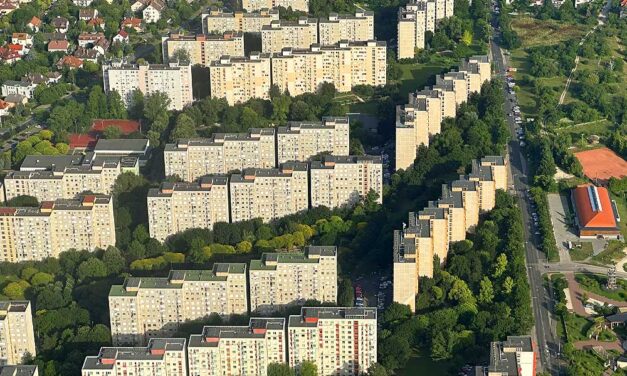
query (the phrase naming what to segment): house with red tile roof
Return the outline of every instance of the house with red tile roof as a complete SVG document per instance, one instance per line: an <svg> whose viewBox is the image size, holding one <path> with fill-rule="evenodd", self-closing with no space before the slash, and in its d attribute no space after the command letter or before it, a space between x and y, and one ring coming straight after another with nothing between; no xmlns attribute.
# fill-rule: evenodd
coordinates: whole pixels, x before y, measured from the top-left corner
<svg viewBox="0 0 627 376"><path fill-rule="evenodd" d="M83 62L81 59L74 56L69 55L61 58L57 64L57 67L62 68L66 67L70 69L75 69L84 67L83 66Z"/></svg>
<svg viewBox="0 0 627 376"><path fill-rule="evenodd" d="M1 3L0 4L0 15L6 15L12 12L17 9L18 9L18 6L10 2L3 2Z"/></svg>
<svg viewBox="0 0 627 376"><path fill-rule="evenodd" d="M69 42L66 40L51 40L48 44L47 48L49 52L67 52L67 51L69 47Z"/></svg>
<svg viewBox="0 0 627 376"><path fill-rule="evenodd" d="M121 29L113 38L113 43L128 43L129 41L129 35L127 31L123 29Z"/></svg>
<svg viewBox="0 0 627 376"><path fill-rule="evenodd" d="M2 46L1 48L0 46L0 61L1 61L8 64L12 64L20 60L21 60L21 56L18 52L11 49L6 46Z"/></svg>
<svg viewBox="0 0 627 376"><path fill-rule="evenodd" d="M128 28L133 29L138 32L142 31L142 20L138 18L132 17L130 18L125 18L121 23L121 27L122 29L126 29Z"/></svg>
<svg viewBox="0 0 627 376"><path fill-rule="evenodd" d="M38 32L42 22L38 17L35 16L34 15L26 26L32 30L36 32Z"/></svg>
<svg viewBox="0 0 627 376"><path fill-rule="evenodd" d="M598 187L592 184L584 184L578 186L571 191L571 199L576 211L576 220L579 231L580 238L594 238L598 237L611 238L617 238L620 234L620 229L618 223L620 219L618 213L615 203L611 200L607 189L603 187Z"/></svg>
<svg viewBox="0 0 627 376"><path fill-rule="evenodd" d="M104 29L106 25L104 19L99 17L95 17L97 18L90 19L87 23L88 26L92 26L95 28L100 27L98 28Z"/></svg>

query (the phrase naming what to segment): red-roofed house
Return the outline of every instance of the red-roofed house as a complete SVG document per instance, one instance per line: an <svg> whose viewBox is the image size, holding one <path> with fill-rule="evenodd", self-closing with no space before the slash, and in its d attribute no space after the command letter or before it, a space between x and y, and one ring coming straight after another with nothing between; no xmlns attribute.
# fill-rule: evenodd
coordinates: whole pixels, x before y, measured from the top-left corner
<svg viewBox="0 0 627 376"><path fill-rule="evenodd" d="M10 13L19 8L18 7L18 6L10 2L2 2L4 3L0 3L0 15L5 15Z"/></svg>
<svg viewBox="0 0 627 376"><path fill-rule="evenodd" d="M48 44L47 48L49 52L67 52L67 51L69 47L69 42L66 40L51 40Z"/></svg>
<svg viewBox="0 0 627 376"><path fill-rule="evenodd" d="M125 18L121 23L121 28L124 29L128 28L133 29L138 32L142 31L142 20L138 18L132 17L130 18Z"/></svg>
<svg viewBox="0 0 627 376"><path fill-rule="evenodd" d="M5 47L11 51L18 53L19 56L23 56L28 53L29 50L27 49L23 46L19 44L8 43Z"/></svg>
<svg viewBox="0 0 627 376"><path fill-rule="evenodd" d="M9 114L9 110L15 106L15 104L6 102L7 101L1 100L0 101L0 117L5 116Z"/></svg>
<svg viewBox="0 0 627 376"><path fill-rule="evenodd" d="M597 187L591 184L584 184L576 187L571 193L571 198L575 208L576 214L576 219L579 230L579 236L582 238L594 238L600 236L606 238L617 238L620 234L618 223L620 219L615 205L612 201L606 188L602 187Z"/></svg>
<svg viewBox="0 0 627 376"><path fill-rule="evenodd" d="M34 15L26 26L32 30L36 32L38 32L42 22L38 17L35 16Z"/></svg>
<svg viewBox="0 0 627 376"><path fill-rule="evenodd" d="M69 55L62 57L56 65L60 68L68 67L70 69L82 68L83 66L83 61L80 59L74 56Z"/></svg>
<svg viewBox="0 0 627 376"><path fill-rule="evenodd" d="M129 35L127 31L123 29L121 29L113 38L113 43L128 43L129 41Z"/></svg>
<svg viewBox="0 0 627 376"><path fill-rule="evenodd" d="M21 60L21 57L19 53L5 46L1 47L0 48L0 61L2 61L8 64L12 64L16 62L17 61Z"/></svg>
<svg viewBox="0 0 627 376"><path fill-rule="evenodd" d="M99 27L104 30L105 28L105 20L102 18L97 17L90 20L87 23L88 26L92 26L95 28Z"/></svg>

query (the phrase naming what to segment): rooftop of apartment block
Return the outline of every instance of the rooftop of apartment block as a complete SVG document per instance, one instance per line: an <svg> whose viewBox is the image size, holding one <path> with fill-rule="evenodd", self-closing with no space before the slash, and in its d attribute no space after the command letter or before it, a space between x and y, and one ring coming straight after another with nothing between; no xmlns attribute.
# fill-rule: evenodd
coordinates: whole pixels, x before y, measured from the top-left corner
<svg viewBox="0 0 627 376"><path fill-rule="evenodd" d="M341 20L346 19L363 19L367 17L374 17L374 11L358 10L353 14L345 13L341 13L331 12L328 17L321 17L319 20L320 23L335 23Z"/></svg>
<svg viewBox="0 0 627 376"><path fill-rule="evenodd" d="M15 300L13 301L0 301L0 319L4 319L8 312L26 312L30 305L30 301L24 300Z"/></svg>
<svg viewBox="0 0 627 376"><path fill-rule="evenodd" d="M415 238L406 238L403 231L399 230L394 230L393 239L393 263L415 262L414 259L416 255ZM406 260L410 255L412 256L410 261Z"/></svg>
<svg viewBox="0 0 627 376"><path fill-rule="evenodd" d="M80 198L74 199L58 199L54 201L42 201L38 207L0 207L0 216L50 216L53 210L55 211L70 210L75 211L79 210L84 211L88 211L93 209L94 205L108 205L111 201L111 196L107 195L85 195Z"/></svg>
<svg viewBox="0 0 627 376"><path fill-rule="evenodd" d="M505 161L505 157L503 156L497 155L499 156L484 156L481 160L481 164L484 165L492 165L505 166L506 162Z"/></svg>
<svg viewBox="0 0 627 376"><path fill-rule="evenodd" d="M302 252L283 252L263 253L260 260L250 260L249 270L276 270L277 264L302 263L318 263L321 256L326 257L335 257L337 254L337 248L334 246L305 246Z"/></svg>
<svg viewBox="0 0 627 376"><path fill-rule="evenodd" d="M453 191L448 185L444 184L442 187L442 192L441 196L439 200L437 200L437 205L445 205L454 207L459 208L463 207L463 195L461 191Z"/></svg>
<svg viewBox="0 0 627 376"><path fill-rule="evenodd" d="M344 319L349 320L376 320L377 316L376 308L356 307L302 307L300 315L293 315L289 316L288 327L316 327L319 320L340 320Z"/></svg>
<svg viewBox="0 0 627 376"><path fill-rule="evenodd" d="M378 164L382 164L382 157L380 156L367 155L359 156L344 156L328 155L324 155L321 161L312 161L310 169L333 169L336 164L355 164L359 163Z"/></svg>
<svg viewBox="0 0 627 376"><path fill-rule="evenodd" d="M284 331L285 327L285 318L251 318L248 326L205 326L201 334L195 335L191 335L189 341L189 347L215 347L219 346L220 339L261 339L265 338L267 330L271 330Z"/></svg>
<svg viewBox="0 0 627 376"><path fill-rule="evenodd" d="M291 177L293 172L296 171L306 172L308 169L308 164L304 162L287 162L282 164L280 168L271 168L267 169L255 168L247 168L240 174L232 174L230 177L230 183L252 183L258 177L268 177L287 178Z"/></svg>
<svg viewBox="0 0 627 376"><path fill-rule="evenodd" d="M260 63L270 59L271 55L270 53L251 52L248 56L235 56L225 55L221 56L219 60L212 61L210 64L211 67L225 67L230 66L234 63Z"/></svg>
<svg viewBox="0 0 627 376"><path fill-rule="evenodd" d="M203 18L208 17L222 17L226 16L230 17L234 17L236 14L245 17L266 17L272 15L278 16L279 10L272 8L273 9L264 8L254 11L250 12L236 11L230 11L226 9L222 9L214 7L206 10L202 15Z"/></svg>
<svg viewBox="0 0 627 376"><path fill-rule="evenodd" d="M313 18L302 16L298 20L294 21L290 20L273 20L270 25L262 25L262 31L273 30L279 30L284 27L295 27L308 26L312 25L317 26L318 20L315 18Z"/></svg>
<svg viewBox="0 0 627 376"><path fill-rule="evenodd" d="M491 167L487 166L483 166L476 160L472 160L471 164L472 168L470 174L468 174L469 179L473 180L486 181L492 181L493 179L492 171Z"/></svg>
<svg viewBox="0 0 627 376"><path fill-rule="evenodd" d="M173 41L227 41L232 40L238 38L243 38L243 33L240 31L228 31L226 32L220 33L202 34L186 35L175 33L170 33L166 38L166 40Z"/></svg>
<svg viewBox="0 0 627 376"><path fill-rule="evenodd" d="M275 132L275 128L251 128L249 132L243 133L214 133L211 137L205 138L181 139L177 140L176 143L169 143L165 145L165 151L181 151L191 147L217 146L221 145L226 141L258 141L260 136L274 136Z"/></svg>
<svg viewBox="0 0 627 376"><path fill-rule="evenodd" d="M149 197L171 197L174 192L189 192L210 191L214 185L226 186L229 180L227 175L210 175L202 177L195 182L162 182L159 188L150 188L147 195Z"/></svg>
<svg viewBox="0 0 627 376"><path fill-rule="evenodd" d="M0 368L0 376L34 376L38 371L37 365L6 365L1 367Z"/></svg>
<svg viewBox="0 0 627 376"><path fill-rule="evenodd" d="M509 336L506 341L500 342L492 342L490 352L490 363L488 367L488 372L499 372L505 375L518 375L517 351L529 352L533 351L533 344L530 336Z"/></svg>
<svg viewBox="0 0 627 376"><path fill-rule="evenodd" d="M85 370L105 370L112 369L115 365L116 361L141 360L151 361L158 361L163 359L166 352L177 352L184 351L186 346L186 340L181 338L170 338L166 339L151 339L147 347L102 347L98 356L89 356L85 358L82 369Z"/></svg>
<svg viewBox="0 0 627 376"><path fill-rule="evenodd" d="M280 134L292 133L293 134L299 133L301 129L327 129L335 127L336 124L349 124L349 117L323 117L321 121L289 121L286 126L277 127L277 133Z"/></svg>

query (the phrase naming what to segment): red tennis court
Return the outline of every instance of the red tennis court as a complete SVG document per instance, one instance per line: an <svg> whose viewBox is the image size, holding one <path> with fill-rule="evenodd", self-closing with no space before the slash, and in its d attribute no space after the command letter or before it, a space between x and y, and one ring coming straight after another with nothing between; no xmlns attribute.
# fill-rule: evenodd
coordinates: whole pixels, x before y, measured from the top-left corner
<svg viewBox="0 0 627 376"><path fill-rule="evenodd" d="M606 148L601 148L575 153L575 155L582 165L585 175L592 180L596 179L604 181L608 181L610 177L614 177L619 178L627 176L627 162L610 149Z"/></svg>

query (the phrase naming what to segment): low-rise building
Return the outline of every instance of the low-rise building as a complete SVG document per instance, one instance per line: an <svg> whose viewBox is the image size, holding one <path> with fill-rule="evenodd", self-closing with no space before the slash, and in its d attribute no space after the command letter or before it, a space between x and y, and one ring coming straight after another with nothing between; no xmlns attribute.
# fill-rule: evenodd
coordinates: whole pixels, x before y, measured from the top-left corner
<svg viewBox="0 0 627 376"><path fill-rule="evenodd" d="M361 375L373 364L377 362L377 308L303 307L300 315L293 315L288 318L288 349L289 365L298 370L304 361L312 361L317 367L318 373L322 375Z"/></svg>
<svg viewBox="0 0 627 376"><path fill-rule="evenodd" d="M370 11L365 11L359 8L354 15L348 14L344 14L330 13L327 18L320 18L318 27L319 29L319 38L318 43L321 45L332 45L344 40L349 41L363 41L374 40L374 13Z"/></svg>
<svg viewBox="0 0 627 376"><path fill-rule="evenodd" d="M248 12L237 11L233 12L220 9L213 8L207 13L202 13L201 17L203 30L203 34L222 33L232 31L247 33L261 33L263 26L270 25L271 21L279 21L279 12L275 9L262 9L258 11Z"/></svg>
<svg viewBox="0 0 627 376"><path fill-rule="evenodd" d="M149 190L147 198L148 218L150 236L162 242L171 235L193 228L203 228L212 229L214 224L218 222L229 222L229 209L228 178L224 176L205 176L197 183L162 183L160 188L154 188Z"/></svg>
<svg viewBox="0 0 627 376"><path fill-rule="evenodd" d="M113 285L109 293L109 305L111 334L115 345L126 344L142 344L153 338L161 338L173 335L181 323L190 320L200 319L214 313L224 316L235 314L246 314L248 310L247 293L246 264L236 264L216 263L211 270L172 270L167 278L143 278L133 277L127 278L123 285Z"/></svg>
<svg viewBox="0 0 627 376"><path fill-rule="evenodd" d="M383 185L383 164L380 156L345 156L325 155L321 161L312 161L310 168L310 198L312 207L324 206L331 208L354 205L366 197L369 193L374 192L377 196L376 202L382 203Z"/></svg>
<svg viewBox="0 0 627 376"><path fill-rule="evenodd" d="M175 64L164 65L154 64L150 65L144 64L127 65L119 63L115 63L107 65L103 65L103 79L105 92L117 91L125 105L129 106L131 103L133 92L138 90L145 95L149 95L158 92L166 93L170 101L168 107L169 110L182 110L185 106L189 105L193 102L192 85L191 65Z"/></svg>
<svg viewBox="0 0 627 376"><path fill-rule="evenodd" d="M319 122L289 122L286 126L277 128L277 157L278 163L284 163L290 161L306 161L313 157L324 153L328 153L338 156L347 156L349 153L349 135L350 129L348 117L325 117Z"/></svg>
<svg viewBox="0 0 627 376"><path fill-rule="evenodd" d="M229 184L230 192L231 222L239 222L259 218L268 221L305 210L309 207L308 167L307 163L293 162L281 164L280 168L266 169L246 169L240 174L231 175Z"/></svg>
<svg viewBox="0 0 627 376"><path fill-rule="evenodd" d="M86 356L81 371L81 376L152 376L156 375L165 376L187 376L187 365L186 340L175 338L152 338L146 347L102 347L97 356Z"/></svg>
<svg viewBox="0 0 627 376"><path fill-rule="evenodd" d="M231 56L244 56L244 38L242 32L225 32L220 34L207 35L203 34L186 36L177 34L172 34L168 37L164 37L162 42L164 61L169 61L176 62L178 51L186 51L190 58L190 63L193 65L209 66L212 61L217 60L226 55Z"/></svg>
<svg viewBox="0 0 627 376"><path fill-rule="evenodd" d="M250 311L269 313L282 310L290 306L302 304L308 300L315 300L321 303L337 303L337 248L333 246L308 246L301 252L264 253L260 260L251 260L249 270L250 298Z"/></svg>
<svg viewBox="0 0 627 376"><path fill-rule="evenodd" d="M17 365L22 363L25 356L36 357L36 350L32 318L32 313L30 301L26 300L15 300L13 301L0 301L0 344L0 364L5 365ZM0 372L0 376L5 376L3 375L10 370L5 367Z"/></svg>
<svg viewBox="0 0 627 376"><path fill-rule="evenodd" d="M113 213L113 204L110 196L85 195L77 199L59 199L55 201L43 201L39 207L6 207L0 209L0 232L4 238L0 245L0 261L10 262L33 261L40 260L50 257L57 257L60 253L71 249L86 250L104 249L115 244L115 227Z"/></svg>
<svg viewBox="0 0 627 376"><path fill-rule="evenodd" d="M490 350L490 362L484 374L488 376L532 376L536 375L536 367L537 361L535 351L535 346L530 336L508 336L506 341L498 342L492 342Z"/></svg>
<svg viewBox="0 0 627 376"><path fill-rule="evenodd" d="M184 181L193 181L202 176L210 174L225 174L235 170L241 171L246 168L272 168L276 166L275 137L275 130L271 128L251 128L248 133L217 133L206 139L182 139L173 144L166 144L164 152L165 176L171 176L176 175Z"/></svg>
<svg viewBox="0 0 627 376"><path fill-rule="evenodd" d="M271 63L269 54L251 53L248 58L244 57L236 57L224 56L219 60L212 62L209 69L210 73L210 89L212 97L221 98L225 98L230 105L243 102L253 98L269 99L269 91L271 87Z"/></svg>
<svg viewBox="0 0 627 376"><path fill-rule="evenodd" d="M261 32L262 52L269 53L279 52L284 48L299 48L303 49L308 48L313 44L318 43L318 23L316 18L299 17L298 21L285 21L287 20L272 21L269 25L263 26Z"/></svg>
<svg viewBox="0 0 627 376"><path fill-rule="evenodd" d="M621 232L618 222L618 211L616 205L610 198L608 191L605 187L598 187L591 184L584 184L578 186L571 191L571 198L576 214L575 218L579 233L579 237L584 238L595 238L599 236L609 238L618 238Z"/></svg>
<svg viewBox="0 0 627 376"><path fill-rule="evenodd" d="M2 96L7 96L13 94L22 95L32 100L37 85L33 83L25 81L18 81L8 80L3 82L1 89Z"/></svg>
<svg viewBox="0 0 627 376"><path fill-rule="evenodd" d="M200 335L190 335L188 348L189 376L209 376L232 375L263 376L267 374L268 365L274 363L286 363L285 330L285 318L251 318L248 326L205 326Z"/></svg>

